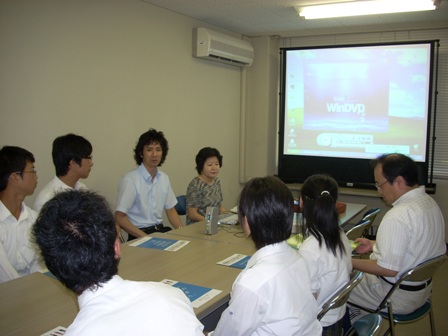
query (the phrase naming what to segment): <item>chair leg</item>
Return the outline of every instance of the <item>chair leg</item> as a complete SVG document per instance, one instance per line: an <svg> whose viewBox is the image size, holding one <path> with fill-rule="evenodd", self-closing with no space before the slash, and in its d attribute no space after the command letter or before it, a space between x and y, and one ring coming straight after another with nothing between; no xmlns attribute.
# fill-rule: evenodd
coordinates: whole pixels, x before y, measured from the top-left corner
<svg viewBox="0 0 448 336"><path fill-rule="evenodd" d="M429 311L429 317L431 330L431 334L432 336L436 336L436 333L434 319L432 308L432 303L430 303L431 305L431 307Z"/></svg>
<svg viewBox="0 0 448 336"><path fill-rule="evenodd" d="M395 336L395 332L394 327L395 323L394 320L392 307L392 303L389 301L387 305L388 310L389 322L389 328L391 336Z"/></svg>

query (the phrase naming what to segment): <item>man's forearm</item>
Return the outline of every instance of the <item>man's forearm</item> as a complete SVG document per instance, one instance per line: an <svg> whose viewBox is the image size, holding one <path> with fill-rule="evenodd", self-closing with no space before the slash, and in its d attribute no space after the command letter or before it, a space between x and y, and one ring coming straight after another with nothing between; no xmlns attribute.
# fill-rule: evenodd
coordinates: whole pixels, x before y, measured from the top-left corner
<svg viewBox="0 0 448 336"><path fill-rule="evenodd" d="M352 259L353 268L360 271L367 273L376 275L381 276L393 277L396 276L398 272L396 271L384 268L378 265L376 260L366 259Z"/></svg>

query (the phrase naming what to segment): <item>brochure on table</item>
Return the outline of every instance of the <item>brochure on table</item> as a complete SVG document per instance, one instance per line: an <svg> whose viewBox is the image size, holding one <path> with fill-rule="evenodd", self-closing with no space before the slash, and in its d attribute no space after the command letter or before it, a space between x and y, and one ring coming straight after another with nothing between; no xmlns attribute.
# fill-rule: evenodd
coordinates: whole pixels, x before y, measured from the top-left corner
<svg viewBox="0 0 448 336"><path fill-rule="evenodd" d="M147 236L134 241L128 246L139 247L150 248L168 251L177 251L187 245L190 241L159 238Z"/></svg>
<svg viewBox="0 0 448 336"><path fill-rule="evenodd" d="M233 255L217 263L217 264L221 265L226 266L243 269L246 267L248 261L251 257L251 256L240 254L233 254Z"/></svg>
<svg viewBox="0 0 448 336"><path fill-rule="evenodd" d="M172 286L181 289L187 297L188 297L192 304L193 308L199 308L203 304L222 292L221 290L213 289L205 287L199 286L177 281L167 279L161 280L161 282Z"/></svg>

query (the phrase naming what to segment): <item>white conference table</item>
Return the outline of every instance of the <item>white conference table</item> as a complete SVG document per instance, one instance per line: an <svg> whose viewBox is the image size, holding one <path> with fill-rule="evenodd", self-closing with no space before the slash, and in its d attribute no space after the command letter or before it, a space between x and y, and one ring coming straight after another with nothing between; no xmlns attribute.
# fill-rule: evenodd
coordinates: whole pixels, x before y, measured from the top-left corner
<svg viewBox="0 0 448 336"><path fill-rule="evenodd" d="M227 242L239 244L253 244L250 238L245 236L240 225L218 225L218 230L217 234L209 235L205 234L205 222L201 221L187 226L179 230L172 230L167 233L181 237L191 237L215 241ZM366 204L346 203L346 210L339 215L339 221L341 226L347 223L367 208ZM294 218L293 233L296 233L301 220L301 214L294 213Z"/></svg>
<svg viewBox="0 0 448 336"><path fill-rule="evenodd" d="M179 240L188 240L189 244L174 252L141 247L132 247L127 243L122 245L122 256L119 267L119 275L128 280L145 281L160 281L168 279L209 288L220 290L220 293L194 310L198 319L203 319L228 302L232 285L241 269L218 265L216 263L236 254L252 255L256 249L251 245L226 243L191 237L187 238L163 233L153 233L151 237ZM0 335L40 335L59 326L67 327L74 319L78 311L78 307L75 295L69 291L58 281L47 275L38 273L33 274L0 284Z"/></svg>
<svg viewBox="0 0 448 336"><path fill-rule="evenodd" d="M151 237L179 240L186 240L191 242L176 252L139 247L133 247L126 243L122 245L122 256L119 267L119 275L126 279L140 281L160 281L168 279L220 290L219 294L194 310L199 319L203 319L228 302L232 285L241 269L218 265L217 262L221 261L234 254L252 255L255 251L252 241L244 235L239 225L221 227L216 235L205 235L204 230L204 223L199 222L178 230L174 230L167 233L153 233ZM78 311L76 296L55 279L40 273L33 274L0 284L0 335L40 335L58 326L67 327L74 319ZM356 216L365 209L367 205L347 203L346 213L341 214L340 221L345 223Z"/></svg>

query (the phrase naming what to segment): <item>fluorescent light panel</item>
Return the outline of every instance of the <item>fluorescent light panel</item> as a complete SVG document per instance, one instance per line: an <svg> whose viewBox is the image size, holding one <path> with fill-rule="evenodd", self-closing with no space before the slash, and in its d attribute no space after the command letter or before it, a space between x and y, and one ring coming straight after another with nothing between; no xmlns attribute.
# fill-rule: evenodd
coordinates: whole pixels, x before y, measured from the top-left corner
<svg viewBox="0 0 448 336"><path fill-rule="evenodd" d="M295 7L299 16L305 17L305 19L315 19L337 17L355 16L390 13L410 12L432 10L436 9L436 7L433 0L370 0L366 1L357 1L336 3L302 7Z"/></svg>

